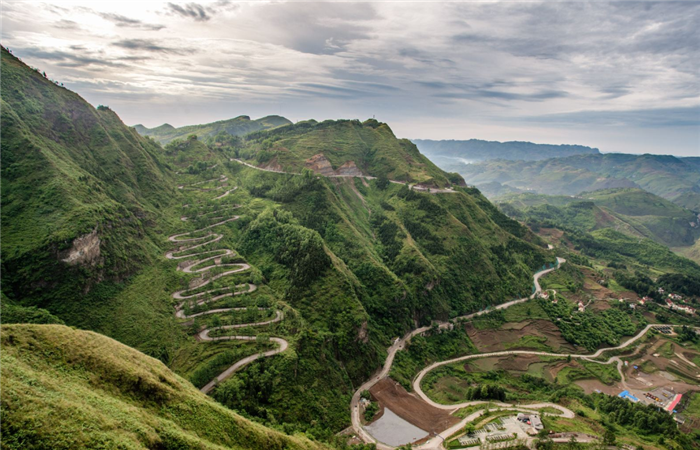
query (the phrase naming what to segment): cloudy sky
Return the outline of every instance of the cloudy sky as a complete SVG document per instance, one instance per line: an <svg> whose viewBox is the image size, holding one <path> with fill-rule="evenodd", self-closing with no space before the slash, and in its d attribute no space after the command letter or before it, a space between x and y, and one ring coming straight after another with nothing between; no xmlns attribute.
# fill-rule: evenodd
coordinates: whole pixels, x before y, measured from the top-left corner
<svg viewBox="0 0 700 450"><path fill-rule="evenodd" d="M278 113L292 120L373 117L389 124L398 136L407 138L516 140L590 145L611 152L700 155L700 2L467 2L320 3L316 2L238 2L69 1L42 2L2 1L2 43L28 64L39 68L94 104L110 105L127 124L153 127L166 122L176 126L220 120L244 114L256 117Z"/></svg>

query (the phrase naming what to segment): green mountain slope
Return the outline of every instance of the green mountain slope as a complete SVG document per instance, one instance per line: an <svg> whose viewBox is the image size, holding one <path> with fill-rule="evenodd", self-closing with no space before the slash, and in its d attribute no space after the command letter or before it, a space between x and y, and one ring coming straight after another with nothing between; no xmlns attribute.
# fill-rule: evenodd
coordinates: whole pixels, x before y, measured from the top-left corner
<svg viewBox="0 0 700 450"><path fill-rule="evenodd" d="M319 449L326 447L302 437L288 436L253 423L211 400L158 361L101 335L57 325L5 325L2 329L2 442L5 449L64 449L91 448L152 449L158 448L239 449Z"/></svg>
<svg viewBox="0 0 700 450"><path fill-rule="evenodd" d="M98 330L145 350L153 342L149 354L158 354L160 347L174 347L181 332L161 311L167 306L145 296L120 300L118 296L140 272L158 261L160 227L168 226L170 215L164 214L178 194L171 172L161 159L162 150L158 144L143 138L122 123L114 112L105 107L94 108L73 92L57 86L37 72L29 68L2 48L2 246L2 291L16 307L41 307L71 325Z"/></svg>
<svg viewBox="0 0 700 450"><path fill-rule="evenodd" d="M457 167L451 166L446 169L458 171L468 183L477 185L496 182L515 188L550 195L576 195L582 192L614 188L635 187L643 189L693 211L700 211L700 171L696 165L686 159L663 155L590 154L536 161L508 161L502 160L488 161L475 164L461 164Z"/></svg>
<svg viewBox="0 0 700 450"><path fill-rule="evenodd" d="M672 247L692 246L700 236L700 221L696 214L671 202L646 191L634 188L623 188L580 193L578 196L551 196L535 194L511 194L498 197L495 201L501 204L505 204L533 215L541 213L542 218L556 220L557 216L569 226L576 226L587 231L612 227L633 236L639 236L651 238L662 244ZM543 207L543 205L562 207L586 201L592 202L599 208L568 208L563 211Z"/></svg>
<svg viewBox="0 0 700 450"><path fill-rule="evenodd" d="M396 139L388 126L374 121L304 122L238 137L223 132L201 140L194 136L174 140L164 147L123 125L109 108L94 109L73 93L56 86L3 51L3 157L2 182L3 302L13 309L14 321L58 322L99 332L156 357L200 387L244 356L254 355L270 344L265 336L284 338L290 347L280 355L256 360L213 389L212 395L225 405L289 432L300 430L327 441L349 424L349 401L355 387L380 366L391 339L434 319L446 319L532 293L532 273L555 260L539 238L500 212L475 189L460 187L461 177L445 173L424 157L410 141ZM229 250L220 265L241 265L241 272L214 279L224 268L186 272L191 261L167 259L165 253L178 247L167 236L190 232L202 238L208 225L219 236L201 251ZM207 313L190 321L176 318L174 292L210 283L216 288L255 284L255 291L194 307L228 308L228 314ZM239 328L240 333L261 337L253 341L204 342L196 338L203 326L213 329L224 323L251 323L247 316L266 318L260 308L283 311L284 320L262 326ZM453 189L442 192L418 192L388 179ZM287 169L300 175L262 171L230 160L236 157L267 167ZM317 176L365 173L378 179Z"/></svg>
<svg viewBox="0 0 700 450"><path fill-rule="evenodd" d="M383 176L393 180L421 183L427 186L443 187L453 183L459 184L463 182L459 176L446 174L420 153L414 144L405 139L397 139L387 125L371 119L362 123L356 120L325 121L320 123L313 121L302 122L270 131L252 134L246 137L246 146L240 153L242 158L263 167L290 172L300 172L306 167L324 175L347 174L356 175Z"/></svg>
<svg viewBox="0 0 700 450"><path fill-rule="evenodd" d="M428 140L414 139L413 141L424 154L434 161L440 159L446 164L467 161L471 162L497 159L530 161L569 156L579 154L599 154L599 149L578 145L554 145L515 141L507 142L487 141L475 139L465 140Z"/></svg>
<svg viewBox="0 0 700 450"><path fill-rule="evenodd" d="M289 340L293 353L257 361L249 368L217 386L212 395L226 405L271 423L286 423L290 429L301 429L319 436L330 436L348 425L348 409L352 388L367 378L381 363L384 351L393 338L432 319L453 317L531 293L531 273L554 259L533 234L495 209L477 190L456 187L454 192L434 195L414 191L401 184L347 177L319 177L308 171L299 175L269 172L231 161L193 174L183 170L177 177L179 185L215 189L215 184L196 184L223 176L239 189L229 195L230 201L241 206L234 213L242 217L226 233L227 247L236 249L245 260L260 270L261 278L271 296L292 309L283 323L266 331ZM203 159L218 154L245 157L255 162L267 135L275 135L285 128L249 135L245 139L221 146L192 139L166 146L165 157L173 166L188 167L194 161L180 156L194 153ZM363 137L372 138L374 129L349 132L366 126L358 123L342 122L332 124L324 143L329 160L344 161L343 149L365 148ZM187 346L174 357L173 368L188 377L214 360L193 361ZM381 143L390 155L401 158L402 145L388 132L380 131ZM206 203L215 193L185 189L186 201L189 205ZM295 129L294 142L320 140L314 125L304 133ZM447 180L448 174L429 166L437 178ZM336 144L332 139L346 137Z"/></svg>
<svg viewBox="0 0 700 450"><path fill-rule="evenodd" d="M622 192L608 191L589 193L593 198L589 200L566 197L554 197L530 194L517 196L510 202L499 203L499 207L510 216L528 224L534 231L543 228L554 228L564 231L564 239L571 247L581 251L585 255L621 264L647 272L651 270L656 274L671 272L700 274L700 266L693 262L672 252L662 238L678 238L687 237L692 240L698 233L680 218L657 216L636 216L626 216L603 206L598 206L595 197L602 198L601 203L614 204L616 200L625 205L620 210L635 211L624 199L641 198L636 191L623 190ZM668 212L678 207L672 204L669 208L662 207L668 203L659 198L658 212ZM691 256L693 247L685 246L685 253L674 248L675 253L685 256ZM655 229L654 225L660 223L673 224L677 227ZM649 211L654 212L653 204L649 204ZM642 198L653 194L643 193ZM529 203L536 206L522 206Z"/></svg>
<svg viewBox="0 0 700 450"><path fill-rule="evenodd" d="M249 116L238 116L236 118L198 125L192 125L176 128L168 124L164 124L160 126L151 129L147 128L140 124L133 127L141 136L149 136L162 144L166 144L177 139L183 139L190 135L195 134L201 138L213 137L218 134L223 133L235 136L242 136L252 132L269 129L291 124L289 120L280 116L267 116L259 119L251 120Z"/></svg>

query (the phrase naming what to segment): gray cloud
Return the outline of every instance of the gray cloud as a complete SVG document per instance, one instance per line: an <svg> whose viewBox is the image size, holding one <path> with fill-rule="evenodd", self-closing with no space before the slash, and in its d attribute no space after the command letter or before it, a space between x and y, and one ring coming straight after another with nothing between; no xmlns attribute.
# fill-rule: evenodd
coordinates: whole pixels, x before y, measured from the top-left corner
<svg viewBox="0 0 700 450"><path fill-rule="evenodd" d="M153 40L147 39L124 39L111 44L114 46L132 50L139 50L158 53L171 54L185 54L190 53L194 50L182 48L176 48L164 46L157 43Z"/></svg>
<svg viewBox="0 0 700 450"><path fill-rule="evenodd" d="M179 5L174 3L168 3L167 7L170 12L183 17L193 19L196 21L207 21L212 18L209 14L212 10L196 3L188 3L183 5Z"/></svg>
<svg viewBox="0 0 700 450"><path fill-rule="evenodd" d="M75 67L82 67L88 69L110 67L114 68L119 67L125 66L117 61L112 61L101 58L97 55L81 54L74 52L69 52L48 50L44 50L28 48L16 48L17 53L42 60L51 61L58 66L70 68Z"/></svg>
<svg viewBox="0 0 700 450"><path fill-rule="evenodd" d="M104 19L114 23L119 27L125 27L156 31L166 28L164 25L145 23L140 20L127 17L119 14L111 13L98 13L98 15Z"/></svg>
<svg viewBox="0 0 700 450"><path fill-rule="evenodd" d="M187 124L222 119L229 115L278 113L292 118L363 117L374 115L392 125L398 134L429 138L471 138L547 141L551 135L601 147L651 150L670 132L676 145L697 153L697 110L688 106L700 104L700 4L696 2L480 2L432 4L414 3L339 3L166 1L151 10L129 3L110 9L92 1L63 10L44 5L31 12L17 0L5 0L2 39L19 54L99 104L106 96L127 122ZM96 15L115 24L106 28L104 21L85 16ZM139 103L144 98L152 99L146 107Z"/></svg>
<svg viewBox="0 0 700 450"><path fill-rule="evenodd" d="M80 28L79 24L77 22L69 20L61 19L53 24L53 27L58 29L69 30L79 30Z"/></svg>

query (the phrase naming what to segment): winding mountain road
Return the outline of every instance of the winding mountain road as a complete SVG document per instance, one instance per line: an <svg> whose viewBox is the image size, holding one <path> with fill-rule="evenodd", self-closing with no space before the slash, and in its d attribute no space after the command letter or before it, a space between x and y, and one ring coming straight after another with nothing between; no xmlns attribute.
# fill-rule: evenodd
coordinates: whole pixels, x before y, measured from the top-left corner
<svg viewBox="0 0 700 450"><path fill-rule="evenodd" d="M414 379L412 384L414 392L426 403L436 408L453 411L470 406L492 403L502 409L506 409L522 411L535 410L547 407L554 408L560 411L563 417L571 418L575 417L573 411L560 405L546 402L523 405L519 405L481 401L472 401L455 404L446 405L435 402L424 393L421 387L422 380L426 374L438 367L457 362L480 358L510 355L535 355L565 358L570 355L558 353L520 350L506 351L476 354L464 356L434 363L420 371ZM426 326L411 331L401 338L396 340L388 350L388 356L382 369L369 380L359 387L354 394L351 403L351 415L352 427L358 436L366 443L373 443L381 450L391 450L395 448L379 442L364 429L361 424L359 403L361 392L369 389L382 379L387 376L391 369L396 353L404 348L406 343L414 336L429 330L431 326ZM614 356L605 361L594 360L606 352L620 350L626 348L638 341L650 330L664 324L650 324L634 336L617 346L600 349L590 354L571 354L572 358L584 360L600 364L609 364L615 362L622 379L622 385L626 385L622 368L623 362L619 357ZM412 447L423 450L444 448L442 444L445 439L458 431L468 423L474 420L483 414L485 410L480 410L468 416L458 423L422 444ZM556 267L534 274L533 281L535 290L531 296L498 305L492 309L504 309L533 298L542 290L538 278L554 270L567 261L558 257ZM454 320L466 320L491 311L486 310L479 312L459 317ZM450 322L437 322L439 328L446 328L450 327Z"/></svg>
<svg viewBox="0 0 700 450"><path fill-rule="evenodd" d="M180 246L176 249L166 253L165 258L172 260L184 260L177 268L185 273L205 275L209 271L220 268L233 268L211 276L194 287L177 291L172 294L172 298L182 301L175 306L175 317L179 319L193 319L200 316L248 310L244 307L217 308L195 313L186 313L186 306L196 307L215 302L223 298L252 293L258 288L255 284L249 283L221 287L189 294L189 292L200 289L223 277L248 270L252 266L242 262L224 263L222 258L238 256L233 250L224 248L210 250L192 251L220 241L225 235L208 231L213 228L239 219L239 215L225 219L213 216L210 220L220 221L194 231L168 236L169 241ZM246 357L236 362L200 389L204 393L208 393L220 382L228 378L234 373L259 358L272 356L287 350L289 343L280 337L271 337L269 340L277 344L277 348ZM212 328L206 327L198 332L197 337L199 341L226 341L230 340L257 341L257 336L209 336L212 331L264 326L283 320L283 312L274 309L275 315L272 319L258 322L226 325ZM238 188L234 187L213 199L221 199ZM222 177L197 183L200 184L217 180L224 183L228 178ZM198 215L199 217L224 211L231 208L223 208L216 211ZM258 311L267 311L271 308L257 307ZM209 296L217 291L221 294ZM187 187L179 185L180 190ZM186 221L187 217L183 216L182 220Z"/></svg>
<svg viewBox="0 0 700 450"><path fill-rule="evenodd" d="M408 182L393 180L388 180L394 184L400 184L408 186L412 190L429 194L448 193L455 193L459 192L449 188L432 188L415 184L412 185ZM261 171L292 175L302 175L301 173L295 172L289 172L267 168L259 167L236 158L231 158L230 160L246 166ZM315 175L330 178L361 178L368 180L377 179L377 177L366 175L334 174L336 175L324 175L316 173Z"/></svg>
<svg viewBox="0 0 700 450"><path fill-rule="evenodd" d="M406 343L414 336L425 332L431 329L432 325L418 328L409 332L401 338L396 340L388 350L388 355L383 366L378 373L374 375L357 389L353 395L351 402L351 417L352 427L357 434L365 443L375 443L378 449L392 449L393 447L387 446L376 441L361 425L359 403L362 391L368 390L378 382L387 376L391 369L396 353L404 348ZM533 277L533 282L535 289L531 296L515 300L498 305L490 309L458 317L453 320L457 321L470 319L497 309L503 309L526 301L535 297L542 290L538 280L543 276L555 270L562 264L566 262L564 258L557 257L557 264L555 267L538 272ZM441 329L449 328L453 323L443 321L434 323Z"/></svg>

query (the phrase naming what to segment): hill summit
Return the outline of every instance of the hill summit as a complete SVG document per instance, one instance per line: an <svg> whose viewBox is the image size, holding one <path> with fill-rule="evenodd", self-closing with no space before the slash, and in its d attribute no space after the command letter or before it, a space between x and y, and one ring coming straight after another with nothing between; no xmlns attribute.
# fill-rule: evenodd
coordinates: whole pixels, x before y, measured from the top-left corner
<svg viewBox="0 0 700 450"><path fill-rule="evenodd" d="M465 185L460 175L444 172L423 155L411 141L397 138L387 124L370 119L363 122L356 120L329 120L321 122L310 120L245 136L246 145L239 153L242 158L260 167L276 171L301 172L305 167L325 176L341 175L382 177L401 182L417 183L429 187L444 187L452 184Z"/></svg>
<svg viewBox="0 0 700 450"><path fill-rule="evenodd" d="M157 127L150 129L140 124L133 127L137 132L143 136L149 136L162 144L166 144L174 140L185 138L190 135L195 134L200 138L206 138L213 137L221 133L225 133L234 136L242 136L252 132L269 129L291 124L292 122L281 116L273 115L253 120L248 115L242 115L234 118L201 125L192 125L176 128L171 125L166 123Z"/></svg>

